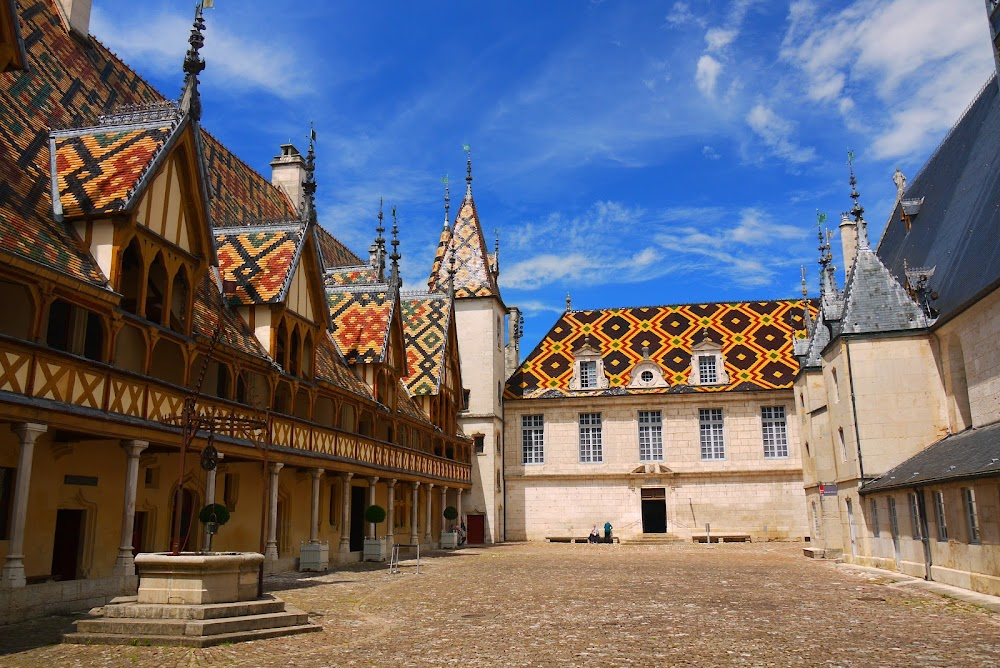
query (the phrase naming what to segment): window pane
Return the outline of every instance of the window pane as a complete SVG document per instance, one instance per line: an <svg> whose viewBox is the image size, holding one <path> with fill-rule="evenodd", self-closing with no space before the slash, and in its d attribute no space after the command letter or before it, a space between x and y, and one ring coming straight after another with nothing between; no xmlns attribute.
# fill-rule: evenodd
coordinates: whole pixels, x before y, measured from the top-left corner
<svg viewBox="0 0 1000 668"><path fill-rule="evenodd" d="M699 409L701 458L705 460L725 458L725 450L723 428L723 417L721 408L713 408L711 409Z"/></svg>
<svg viewBox="0 0 1000 668"><path fill-rule="evenodd" d="M603 461L601 413L581 413L579 417L579 429L580 461L584 463L598 463Z"/></svg>
<svg viewBox="0 0 1000 668"><path fill-rule="evenodd" d="M915 540L922 540L922 534L919 517L919 509L917 495L912 493L908 495L910 508L912 535Z"/></svg>
<svg viewBox="0 0 1000 668"><path fill-rule="evenodd" d="M640 461L663 461L662 427L661 411L639 411L639 455Z"/></svg>
<svg viewBox="0 0 1000 668"><path fill-rule="evenodd" d="M762 407L762 426L764 454L765 458L781 458L788 457L787 433L784 407Z"/></svg>
<svg viewBox="0 0 1000 668"><path fill-rule="evenodd" d="M943 492L934 492L935 512L935 517L938 529L938 541L948 541L948 535Z"/></svg>
<svg viewBox="0 0 1000 668"><path fill-rule="evenodd" d="M715 356L699 356L699 382L702 384L713 384L717 382L716 360Z"/></svg>
<svg viewBox="0 0 1000 668"><path fill-rule="evenodd" d="M522 462L525 464L539 464L544 463L543 420L543 415L524 415L522 418Z"/></svg>
<svg viewBox="0 0 1000 668"><path fill-rule="evenodd" d="M597 387L597 376L596 361L585 361L580 363L580 384L581 388L593 388Z"/></svg>
<svg viewBox="0 0 1000 668"><path fill-rule="evenodd" d="M975 544L980 542L975 495L973 488L963 488L962 491L967 523L969 543Z"/></svg>

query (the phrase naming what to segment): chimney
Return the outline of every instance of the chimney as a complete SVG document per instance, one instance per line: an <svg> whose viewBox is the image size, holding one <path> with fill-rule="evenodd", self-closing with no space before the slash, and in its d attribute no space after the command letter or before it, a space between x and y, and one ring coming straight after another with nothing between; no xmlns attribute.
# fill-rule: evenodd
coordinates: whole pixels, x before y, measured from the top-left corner
<svg viewBox="0 0 1000 668"><path fill-rule="evenodd" d="M995 0L985 0L992 45L992 50L994 57L998 78L997 79L998 85L1000 85L1000 3Z"/></svg>
<svg viewBox="0 0 1000 668"><path fill-rule="evenodd" d="M294 206L296 212L301 215L304 205L304 190L303 185L305 181L306 171L305 160L296 147L290 143L281 145L281 155L275 157L270 164L272 168L271 183L282 190Z"/></svg>
<svg viewBox="0 0 1000 668"><path fill-rule="evenodd" d="M519 348L520 340L523 335L523 317L520 310L517 306L512 306L508 308L508 341L505 348L505 375L508 379L520 366L520 357Z"/></svg>
<svg viewBox="0 0 1000 668"><path fill-rule="evenodd" d="M92 4L92 0L58 0L57 3L62 12L64 19L73 33L80 37L89 38L89 26Z"/></svg>
<svg viewBox="0 0 1000 668"><path fill-rule="evenodd" d="M846 277L851 271L857 251L858 234L857 225L846 213L842 213L841 223L839 227L840 231L845 270L845 285L846 283Z"/></svg>

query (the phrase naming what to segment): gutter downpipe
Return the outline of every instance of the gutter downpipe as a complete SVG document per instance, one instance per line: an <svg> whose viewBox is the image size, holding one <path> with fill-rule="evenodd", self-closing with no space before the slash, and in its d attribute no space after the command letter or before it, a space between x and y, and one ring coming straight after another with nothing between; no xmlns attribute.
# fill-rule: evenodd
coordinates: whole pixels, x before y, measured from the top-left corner
<svg viewBox="0 0 1000 668"><path fill-rule="evenodd" d="M860 479L859 490L865 485L865 478L858 420L856 400L853 378L853 373L849 343L849 339L845 336L844 338L849 384L851 399L853 418L859 468L859 475Z"/></svg>
<svg viewBox="0 0 1000 668"><path fill-rule="evenodd" d="M918 510L925 562L925 574L924 579L928 581L932 580L931 572L932 560L930 545L930 539L928 531L928 521L926 509L926 504L923 490L915 487L913 488L918 504Z"/></svg>

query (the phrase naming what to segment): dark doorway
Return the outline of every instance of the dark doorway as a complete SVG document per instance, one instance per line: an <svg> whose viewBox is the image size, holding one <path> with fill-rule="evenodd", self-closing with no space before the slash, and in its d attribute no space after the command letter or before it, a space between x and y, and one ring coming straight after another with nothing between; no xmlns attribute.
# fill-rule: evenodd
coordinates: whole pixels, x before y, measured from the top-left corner
<svg viewBox="0 0 1000 668"><path fill-rule="evenodd" d="M58 509L57 513L51 573L54 579L64 581L77 579L79 561L82 543L85 510L75 509Z"/></svg>
<svg viewBox="0 0 1000 668"><path fill-rule="evenodd" d="M480 514L476 515L469 514L466 519L467 525L467 542L470 544L483 544L485 541L485 516Z"/></svg>
<svg viewBox="0 0 1000 668"><path fill-rule="evenodd" d="M146 537L149 513L145 511L136 511L134 515L132 545L133 557L144 549Z"/></svg>
<svg viewBox="0 0 1000 668"><path fill-rule="evenodd" d="M180 522L180 551L194 551L197 547L195 542L189 542L191 528L194 523L194 517L195 507L193 495L188 489L184 489L183 492ZM170 533L168 539L171 549L173 548L173 539L177 521L176 510L176 504L172 502L172 517Z"/></svg>
<svg viewBox="0 0 1000 668"><path fill-rule="evenodd" d="M666 533L667 529L665 493L665 488L650 488L641 490L642 508L642 521L643 533Z"/></svg>
<svg viewBox="0 0 1000 668"><path fill-rule="evenodd" d="M351 486L350 524L350 551L362 551L364 547L365 523L364 518L366 507L366 496L367 488L359 486Z"/></svg>

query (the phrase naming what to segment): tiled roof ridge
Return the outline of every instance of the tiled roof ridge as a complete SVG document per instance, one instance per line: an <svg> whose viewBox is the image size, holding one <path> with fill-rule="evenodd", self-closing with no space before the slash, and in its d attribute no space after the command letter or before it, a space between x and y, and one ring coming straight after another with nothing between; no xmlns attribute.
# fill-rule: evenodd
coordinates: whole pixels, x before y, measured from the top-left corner
<svg viewBox="0 0 1000 668"><path fill-rule="evenodd" d="M243 234L251 231L259 233L280 232L289 232L296 231L300 233L300 238L304 237L303 233L307 224L300 220L290 219L287 223L282 224L277 222L269 221L258 224L249 223L247 224L224 224L219 226L213 225L212 230L213 236L227 236Z"/></svg>
<svg viewBox="0 0 1000 668"><path fill-rule="evenodd" d="M795 298L778 298L757 300L757 299L730 300L724 301L699 301L653 305L631 305L607 307L603 307L588 309L570 309L561 313L586 313L600 311L605 311L631 309L656 309L678 307L684 307L708 305L734 305L760 303L780 302L793 303L805 301L813 302L818 300L818 298L809 298L805 299L799 297Z"/></svg>
<svg viewBox="0 0 1000 668"><path fill-rule="evenodd" d="M370 292L374 288L378 288L388 292L390 286L385 281L380 283L362 284L348 284L332 286L325 286L325 290L329 293L343 293Z"/></svg>
<svg viewBox="0 0 1000 668"><path fill-rule="evenodd" d="M255 176L259 178L266 186L266 187L279 194L288 207L290 215L288 219L298 218L295 208L289 201L283 190L272 184L270 180L264 177L261 173L242 158L217 137L199 124L201 131L229 153L235 161L239 163Z"/></svg>
<svg viewBox="0 0 1000 668"><path fill-rule="evenodd" d="M447 299L447 295L445 293L416 290L412 290L408 291L400 291L400 298L419 299Z"/></svg>
<svg viewBox="0 0 1000 668"><path fill-rule="evenodd" d="M323 275L335 274L352 271L359 271L373 268L368 264L360 264L358 265L347 265L328 268L324 268Z"/></svg>
<svg viewBox="0 0 1000 668"><path fill-rule="evenodd" d="M67 128L51 128L50 137L57 139L84 136L103 133L122 132L145 129L157 129L167 127L175 128L185 116L179 115L172 120L155 119L116 125L90 125Z"/></svg>
<svg viewBox="0 0 1000 668"><path fill-rule="evenodd" d="M296 243L296 249L291 260L284 282L277 296L278 301L283 302L287 299L287 295L293 280L295 272L298 268L304 247L306 246L307 240L306 230L307 226L304 224L298 235ZM329 311L325 309L327 317L326 319L329 323Z"/></svg>

